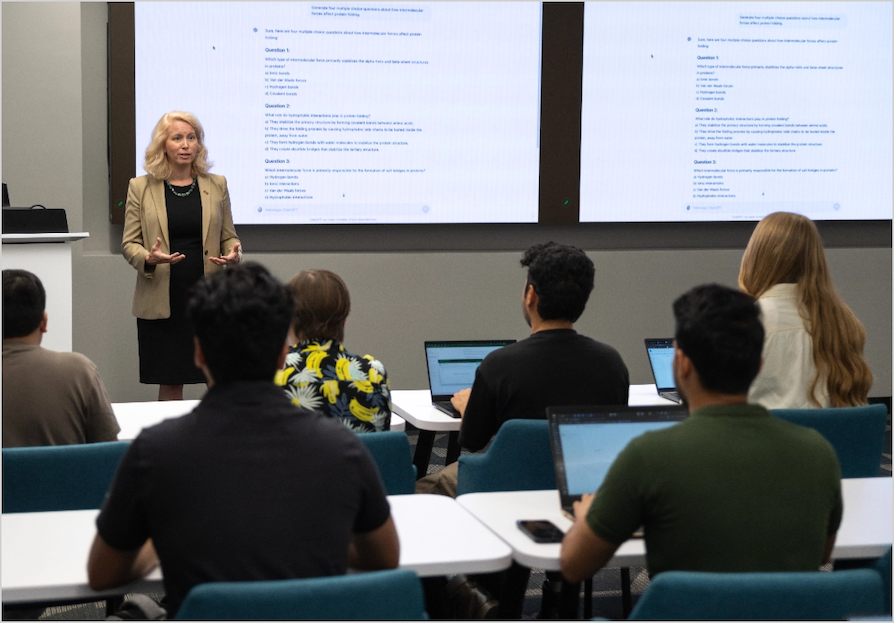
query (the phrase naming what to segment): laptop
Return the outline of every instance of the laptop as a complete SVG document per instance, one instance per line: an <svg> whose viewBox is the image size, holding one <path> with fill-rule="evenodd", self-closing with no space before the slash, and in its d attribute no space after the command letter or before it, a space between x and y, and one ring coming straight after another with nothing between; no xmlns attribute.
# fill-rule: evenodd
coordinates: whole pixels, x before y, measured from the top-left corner
<svg viewBox="0 0 894 623"><path fill-rule="evenodd" d="M450 399L456 392L472 386L477 368L485 357L493 351L515 342L515 340L468 340L464 341L426 341L424 345L433 406L451 417L459 418L461 414L450 404Z"/></svg>
<svg viewBox="0 0 894 623"><path fill-rule="evenodd" d="M631 440L648 431L658 430L672 426L687 417L689 411L681 405L631 407L623 406L587 406L551 407L547 409L550 439L557 486L559 490L563 513L573 520L573 503L581 499L582 494L596 492L615 459Z"/></svg>
<svg viewBox="0 0 894 623"><path fill-rule="evenodd" d="M672 365L674 354L673 338L646 338L645 344L656 386L659 396L682 405L682 401L676 389Z"/></svg>

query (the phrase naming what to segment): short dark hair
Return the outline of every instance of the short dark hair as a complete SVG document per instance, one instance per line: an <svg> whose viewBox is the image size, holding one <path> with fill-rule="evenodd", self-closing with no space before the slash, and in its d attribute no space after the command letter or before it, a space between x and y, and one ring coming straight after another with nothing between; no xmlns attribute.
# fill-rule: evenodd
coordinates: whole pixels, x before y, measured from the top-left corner
<svg viewBox="0 0 894 623"><path fill-rule="evenodd" d="M16 269L7 269L2 271L3 281L3 322L2 333L3 339L23 337L32 334L40 325L46 305L46 295L45 290L39 278L29 271Z"/></svg>
<svg viewBox="0 0 894 623"><path fill-rule="evenodd" d="M745 394L759 372L764 338L764 329L760 319L759 308L754 298L746 293L716 284L695 287L677 299L673 305L676 324L675 336L678 348L692 360L703 387L709 390L729 394Z"/></svg>
<svg viewBox="0 0 894 623"><path fill-rule="evenodd" d="M527 283L533 287L539 298L537 312L543 320L565 320L576 322L583 312L594 285L595 270L593 263L580 248L549 242L544 244L535 244L526 250L520 262L522 266L528 268Z"/></svg>
<svg viewBox="0 0 894 623"><path fill-rule="evenodd" d="M299 272L287 283L295 302L295 310L292 325L293 331L299 340L335 340L340 342L344 340L344 323L350 311L350 297L346 284L336 273L321 268Z"/></svg>
<svg viewBox="0 0 894 623"><path fill-rule="evenodd" d="M273 381L277 369L278 357L284 346L294 306L293 300L286 288L261 265L253 262L244 262L215 273L199 281L191 290L187 311L215 384L228 384L236 381L255 380Z"/></svg>

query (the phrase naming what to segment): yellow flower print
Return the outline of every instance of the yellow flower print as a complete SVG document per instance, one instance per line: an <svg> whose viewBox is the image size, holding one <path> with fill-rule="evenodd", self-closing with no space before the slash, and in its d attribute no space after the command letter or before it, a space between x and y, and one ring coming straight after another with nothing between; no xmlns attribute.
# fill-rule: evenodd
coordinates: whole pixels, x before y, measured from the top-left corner
<svg viewBox="0 0 894 623"><path fill-rule="evenodd" d="M321 392L328 400L330 404L335 404L338 396L340 392L338 382L337 380L325 380L321 385Z"/></svg>
<svg viewBox="0 0 894 623"><path fill-rule="evenodd" d="M282 370L278 370L275 375L274 382L277 386L284 387L288 383L288 378L295 370L291 367Z"/></svg>
<svg viewBox="0 0 894 623"><path fill-rule="evenodd" d="M352 415L358 419L365 422L369 422L373 421L375 415L379 410L376 408L368 408L363 406L355 399L351 399L349 406Z"/></svg>
<svg viewBox="0 0 894 623"><path fill-rule="evenodd" d="M323 377L321 367L322 362L327 356L327 352L323 351L315 351L310 353L309 353L306 359L306 368L312 370L318 379Z"/></svg>

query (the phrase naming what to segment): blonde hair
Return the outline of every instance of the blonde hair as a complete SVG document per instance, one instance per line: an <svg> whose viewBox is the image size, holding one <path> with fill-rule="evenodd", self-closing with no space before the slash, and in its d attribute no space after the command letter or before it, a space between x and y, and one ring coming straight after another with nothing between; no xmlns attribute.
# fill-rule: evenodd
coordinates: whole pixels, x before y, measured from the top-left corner
<svg viewBox="0 0 894 623"><path fill-rule="evenodd" d="M204 143L204 131L202 125L195 116L188 112L174 111L163 115L156 125L149 145L146 150L143 167L150 176L160 180L166 180L170 178L172 172L171 167L165 155L165 143L168 137L170 126L177 121L182 121L188 124L194 129L197 139L197 153L191 167L193 177L205 175L213 164L207 160L208 153Z"/></svg>
<svg viewBox="0 0 894 623"><path fill-rule="evenodd" d="M825 379L832 407L864 405L874 376L863 355L866 336L864 327L836 292L831 280L820 235L814 223L802 215L777 211L767 216L757 224L742 258L738 282L743 291L758 298L774 285L781 283L797 283L799 311L812 341L814 362L817 372L809 391L810 403L820 406L814 392L821 379Z"/></svg>

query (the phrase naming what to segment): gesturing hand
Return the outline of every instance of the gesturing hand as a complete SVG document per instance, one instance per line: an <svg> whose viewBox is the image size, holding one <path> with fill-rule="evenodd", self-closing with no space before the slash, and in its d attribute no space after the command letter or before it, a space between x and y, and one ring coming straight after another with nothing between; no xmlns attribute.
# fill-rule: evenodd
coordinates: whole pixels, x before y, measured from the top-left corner
<svg viewBox="0 0 894 623"><path fill-rule="evenodd" d="M210 261L218 265L223 266L229 264L235 264L239 262L241 258L240 248L242 244L237 242L231 252L224 256L208 258Z"/></svg>
<svg viewBox="0 0 894 623"><path fill-rule="evenodd" d="M161 243L161 238L159 237L144 262L149 265L156 265L166 263L174 264L186 258L184 254L177 252L170 255L165 254L160 251Z"/></svg>

